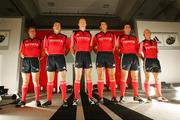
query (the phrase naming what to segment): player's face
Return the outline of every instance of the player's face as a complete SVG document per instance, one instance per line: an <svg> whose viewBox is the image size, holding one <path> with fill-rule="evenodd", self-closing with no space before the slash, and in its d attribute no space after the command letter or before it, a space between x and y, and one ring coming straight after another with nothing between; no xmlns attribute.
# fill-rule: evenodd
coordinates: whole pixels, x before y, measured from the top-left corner
<svg viewBox="0 0 180 120"><path fill-rule="evenodd" d="M61 30L61 24L57 22L56 21L53 25L53 30L55 33L59 33Z"/></svg>
<svg viewBox="0 0 180 120"><path fill-rule="evenodd" d="M131 26L129 25L125 25L124 28L124 33L126 34L130 34L131 32Z"/></svg>
<svg viewBox="0 0 180 120"><path fill-rule="evenodd" d="M80 19L78 25L80 27L86 27L87 25L86 20L84 19Z"/></svg>
<svg viewBox="0 0 180 120"><path fill-rule="evenodd" d="M28 30L28 34L30 38L32 38L36 37L36 29L35 28L31 28Z"/></svg>
<svg viewBox="0 0 180 120"><path fill-rule="evenodd" d="M100 29L103 31L107 31L108 27L107 23L105 22L101 22L100 25Z"/></svg>
<svg viewBox="0 0 180 120"><path fill-rule="evenodd" d="M151 34L150 30L145 30L144 33L144 37L148 40L150 40L151 36Z"/></svg>

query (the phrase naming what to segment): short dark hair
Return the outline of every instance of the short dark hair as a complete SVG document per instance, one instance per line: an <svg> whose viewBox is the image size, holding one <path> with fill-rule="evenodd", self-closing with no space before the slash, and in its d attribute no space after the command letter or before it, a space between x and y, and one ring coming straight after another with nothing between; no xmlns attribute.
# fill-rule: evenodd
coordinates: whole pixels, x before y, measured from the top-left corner
<svg viewBox="0 0 180 120"><path fill-rule="evenodd" d="M56 20L52 23L54 24L57 23L61 24L62 23L58 20Z"/></svg>
<svg viewBox="0 0 180 120"><path fill-rule="evenodd" d="M84 17L80 17L78 20L78 24L80 20L83 19L87 22L87 19Z"/></svg>
<svg viewBox="0 0 180 120"><path fill-rule="evenodd" d="M106 23L108 26L108 22L105 20L101 20L99 21L99 25L100 27L101 23Z"/></svg>
<svg viewBox="0 0 180 120"><path fill-rule="evenodd" d="M27 32L31 29L35 29L36 31L36 27L34 26L28 26L27 28Z"/></svg>
<svg viewBox="0 0 180 120"><path fill-rule="evenodd" d="M130 23L126 23L125 22L124 27L127 25L129 25L131 28L131 24Z"/></svg>

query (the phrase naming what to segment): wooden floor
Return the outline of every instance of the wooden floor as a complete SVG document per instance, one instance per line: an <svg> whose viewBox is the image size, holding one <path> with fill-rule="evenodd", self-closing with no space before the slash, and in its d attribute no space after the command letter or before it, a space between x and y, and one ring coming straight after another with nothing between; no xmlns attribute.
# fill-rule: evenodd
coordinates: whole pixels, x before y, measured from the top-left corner
<svg viewBox="0 0 180 120"><path fill-rule="evenodd" d="M110 92L104 92L105 101L105 105L99 105L89 106L87 103L87 97L85 93L81 94L81 98L78 107L69 106L69 107L64 109L61 107L62 103L60 96L60 94L54 94L53 97L53 105L48 108L38 108L34 106L35 102L34 101L30 101L24 108L15 108L14 105L10 105L3 107L3 108L0 112L0 120L47 120L52 119L50 120L61 119L75 119L79 120L90 119L106 120L110 119L117 120L132 120L130 119L137 120L137 119L141 120L145 119L150 120L152 119L157 120L180 120L180 99L176 97L178 96L176 95L180 94L175 91L169 90L163 92L166 97L170 99L171 100L167 103L158 102L155 98L153 99L152 103L147 103L145 102L141 104L132 101L132 92L133 91L129 90L128 91L125 98L126 102L125 104L120 104L116 105L112 104L109 102L110 98ZM68 101L70 105L74 97L71 94L67 94L69 98ZM140 92L140 96L144 97L144 93ZM41 101L43 103L45 100L45 96ZM94 97L96 98L97 97L96 93L94 93ZM117 95L119 95L119 92L117 92Z"/></svg>

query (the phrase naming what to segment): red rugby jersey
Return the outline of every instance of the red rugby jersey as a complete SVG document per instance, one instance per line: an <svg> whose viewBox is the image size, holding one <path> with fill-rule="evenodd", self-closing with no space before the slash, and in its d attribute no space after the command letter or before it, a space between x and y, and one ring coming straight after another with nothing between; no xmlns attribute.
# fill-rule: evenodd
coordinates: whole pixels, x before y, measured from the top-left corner
<svg viewBox="0 0 180 120"><path fill-rule="evenodd" d="M138 41L136 37L132 35L123 35L119 37L118 43L118 47L119 51L123 54L137 54L138 52Z"/></svg>
<svg viewBox="0 0 180 120"><path fill-rule="evenodd" d="M92 36L90 32L88 31L83 31L80 30L76 31L72 34L71 39L72 46L73 44L75 46L75 50L76 52L79 51L91 51L91 46Z"/></svg>
<svg viewBox="0 0 180 120"><path fill-rule="evenodd" d="M153 40L144 40L140 43L140 47L138 48L142 49L139 51L142 51L144 55L144 58L157 58L158 56L158 49L157 42Z"/></svg>
<svg viewBox="0 0 180 120"><path fill-rule="evenodd" d="M41 45L41 40L37 38L32 38L34 39L28 38L24 40L23 41L20 46L20 54L23 54L25 58L26 57L40 57L41 53L42 43Z"/></svg>
<svg viewBox="0 0 180 120"><path fill-rule="evenodd" d="M94 36L93 41L93 47L97 47L97 52L113 52L115 45L116 38L114 34L111 32L107 32L105 33L101 31L101 32L98 33Z"/></svg>
<svg viewBox="0 0 180 120"><path fill-rule="evenodd" d="M66 35L59 33L60 34L51 33L53 34L48 34L50 35L45 36L44 41L44 49L47 50L48 54L51 55L55 55L59 54L61 55L65 55L65 49L67 49L68 39Z"/></svg>

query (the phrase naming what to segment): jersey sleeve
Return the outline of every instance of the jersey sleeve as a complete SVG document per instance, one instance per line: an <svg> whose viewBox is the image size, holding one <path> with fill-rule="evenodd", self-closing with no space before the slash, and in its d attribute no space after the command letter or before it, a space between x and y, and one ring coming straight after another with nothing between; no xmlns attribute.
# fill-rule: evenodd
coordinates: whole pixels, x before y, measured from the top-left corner
<svg viewBox="0 0 180 120"><path fill-rule="evenodd" d="M158 43L156 41L157 53L159 52L158 47Z"/></svg>
<svg viewBox="0 0 180 120"><path fill-rule="evenodd" d="M136 46L137 53L138 55L139 47L139 42L137 38L135 36L135 38L136 44L135 42Z"/></svg>
<svg viewBox="0 0 180 120"><path fill-rule="evenodd" d="M74 39L75 35L74 37L74 32L73 32L70 38L70 46L71 48L74 47L75 43L74 44Z"/></svg>
<svg viewBox="0 0 180 120"><path fill-rule="evenodd" d="M97 47L97 36L96 34L92 40L94 41L92 41L92 45L93 47Z"/></svg>
<svg viewBox="0 0 180 120"><path fill-rule="evenodd" d="M116 38L115 34L111 33L113 34L112 38L113 36L113 42L112 40L113 44L113 48L117 47L116 46Z"/></svg>
<svg viewBox="0 0 180 120"><path fill-rule="evenodd" d="M65 44L65 50L66 48L65 54L67 55L70 49L70 41L68 37L66 37Z"/></svg>
<svg viewBox="0 0 180 120"><path fill-rule="evenodd" d="M48 38L49 37L45 36L43 42L43 46L44 50L47 49L48 49Z"/></svg>
<svg viewBox="0 0 180 120"><path fill-rule="evenodd" d="M122 47L121 36L119 36L117 40L118 50L120 53L122 49Z"/></svg>
<svg viewBox="0 0 180 120"><path fill-rule="evenodd" d="M141 55L144 53L143 46L143 42L140 42L138 46L138 54Z"/></svg>
<svg viewBox="0 0 180 120"><path fill-rule="evenodd" d="M22 54L23 54L24 48L24 42L22 41L20 45L19 53Z"/></svg>
<svg viewBox="0 0 180 120"><path fill-rule="evenodd" d="M91 34L89 35L91 35L90 38L90 51L92 51L93 45L93 38Z"/></svg>

